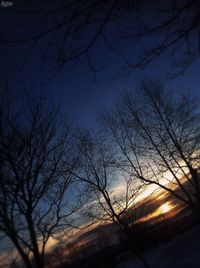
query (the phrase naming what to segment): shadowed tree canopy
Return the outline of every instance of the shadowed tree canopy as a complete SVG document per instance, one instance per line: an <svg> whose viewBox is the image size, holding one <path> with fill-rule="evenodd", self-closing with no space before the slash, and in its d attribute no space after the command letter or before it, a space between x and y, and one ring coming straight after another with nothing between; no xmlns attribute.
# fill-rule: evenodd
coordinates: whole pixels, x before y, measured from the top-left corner
<svg viewBox="0 0 200 268"><path fill-rule="evenodd" d="M0 42L1 46L8 45L11 50L13 45L26 47L24 54L23 61L20 67L27 63L34 51L38 51L43 60L53 73L68 62L79 58L84 59L88 62L90 68L94 73L97 69L98 58L95 52L99 46L102 53L109 51L124 60L126 74L132 71L136 68L141 68L161 56L165 56L171 59L172 68L170 68L170 75L175 76L183 72L195 61L199 58L200 16L200 5L198 0L171 0L167 1L161 0L156 1L146 0L125 1L119 0L102 1L100 0L87 1L73 0L64 1L41 1L39 4L34 1L17 3L11 8L1 9L2 15L1 19Z"/></svg>

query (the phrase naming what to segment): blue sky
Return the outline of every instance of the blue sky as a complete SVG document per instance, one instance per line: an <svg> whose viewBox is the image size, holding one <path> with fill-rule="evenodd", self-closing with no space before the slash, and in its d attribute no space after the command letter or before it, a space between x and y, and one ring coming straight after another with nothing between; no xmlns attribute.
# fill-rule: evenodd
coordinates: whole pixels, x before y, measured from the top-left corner
<svg viewBox="0 0 200 268"><path fill-rule="evenodd" d="M200 89L199 91L200 77L199 73L200 67L200 60L196 61L184 74L172 79L167 78L167 73L171 62L161 57L141 70L136 70L130 73L128 77L120 77L119 74L123 74L123 66L118 58L113 58L112 55L102 61L97 62L105 68L96 74L96 81L93 80L93 74L85 61L81 63L78 61L66 64L56 75L46 83L46 72L41 72L38 68L41 63L36 51L26 66L23 73L19 72L15 73L15 66L24 54L20 47L4 48L9 52L11 50L12 61L8 55L6 63L8 74L11 78L11 83L12 91L16 91L25 86L29 92L43 92L43 94L54 101L59 101L61 105L61 110L64 116L74 117L79 125L91 128L96 128L97 124L96 119L98 114L106 107L112 107L120 101L120 94L124 89L133 90L138 80L145 77L159 79L169 88L177 92L190 92L195 96L200 97ZM5 54L0 53L5 59Z"/></svg>
<svg viewBox="0 0 200 268"><path fill-rule="evenodd" d="M96 42L90 53L93 63L99 71L96 74L96 80L95 80L86 60L82 58L66 64L58 70L55 76L46 83L49 76L52 62L42 63L41 57L40 48L47 45L45 39L35 49L24 66L22 72L20 69L27 52L30 47L30 43L20 43L2 44L0 52L1 62L0 69L3 76L8 75L11 81L10 84L14 92L19 90L24 87L31 92L41 92L49 98L60 102L61 106L61 110L64 115L75 118L77 122L82 126L93 128L97 128L96 117L105 107L109 107L115 105L120 99L120 92L124 89L133 90L138 79L146 77L160 79L165 85L178 93L179 91L190 92L199 98L200 94L199 86L200 82L199 68L200 70L200 60L198 59L184 74L173 79L167 78L168 74L171 69L171 60L168 54L158 58L141 70L132 71L126 78L124 74L124 64L123 60L112 52L106 53L106 48L101 39ZM12 40L21 37L30 36L32 32L37 33L40 29L32 24L15 29L15 25L20 24L28 17L15 15L11 8L4 9L0 8L2 25L7 25L3 32ZM140 51L140 43L136 45L130 42L120 43L116 43L116 31L115 33L112 24L107 28L106 33L114 41L115 47L125 53L128 59L134 59ZM36 10L41 7L31 2L24 1L20 3L15 1L13 8ZM151 43L157 41L147 38L143 45L148 47L148 42Z"/></svg>
<svg viewBox="0 0 200 268"><path fill-rule="evenodd" d="M0 55L0 80L4 86L4 80L7 76L10 82L11 90L14 94L25 87L28 92L40 92L49 99L61 104L61 111L63 115L75 119L77 124L87 128L97 129L98 125L97 120L97 115L102 112L105 107L112 107L120 101L120 94L124 89L132 90L136 85L138 79L146 77L151 78L160 79L166 87L173 90L178 93L182 92L187 93L189 92L200 99L200 59L197 60L184 74L173 79L169 79L167 75L170 69L171 59L166 56L160 57L143 69L132 71L126 78L124 75L124 63L121 58L116 56L111 52L105 55L105 46L98 40L91 52L91 57L100 71L96 73L96 80L94 81L92 72L87 62L82 59L78 59L72 62L66 64L57 72L55 76L46 83L51 63L43 65L40 55L40 46L35 49L21 71L19 68L23 62L27 52L27 48L31 44L18 43L20 44L1 44ZM5 23L12 26L22 21L14 13L0 9L0 24ZM18 38L18 34L21 36L31 33L32 29L28 27L24 27L19 31L12 30L12 32L9 27L4 29L7 34L13 38ZM130 43L119 47L125 52L128 57L133 58L139 53L139 46L134 47ZM109 34L112 35L112 29L109 29ZM42 45L46 44L44 39Z"/></svg>

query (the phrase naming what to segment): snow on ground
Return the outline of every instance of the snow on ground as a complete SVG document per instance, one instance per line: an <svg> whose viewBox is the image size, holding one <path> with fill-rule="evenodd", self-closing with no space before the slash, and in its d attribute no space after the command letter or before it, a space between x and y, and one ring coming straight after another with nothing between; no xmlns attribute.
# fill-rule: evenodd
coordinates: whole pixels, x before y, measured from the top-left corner
<svg viewBox="0 0 200 268"><path fill-rule="evenodd" d="M186 233L178 236L169 242L160 246L160 247L150 249L150 250L145 253L145 256L149 263L152 268L200 268L200 226L197 226L192 229ZM117 268L144 268L142 264L138 260L130 259L128 261L122 262L115 266Z"/></svg>

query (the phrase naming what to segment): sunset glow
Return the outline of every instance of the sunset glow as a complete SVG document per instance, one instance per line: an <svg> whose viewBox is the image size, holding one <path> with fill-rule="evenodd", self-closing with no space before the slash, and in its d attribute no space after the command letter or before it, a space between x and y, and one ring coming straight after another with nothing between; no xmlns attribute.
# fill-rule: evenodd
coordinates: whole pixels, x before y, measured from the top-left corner
<svg viewBox="0 0 200 268"><path fill-rule="evenodd" d="M153 218L169 212L174 206L169 202L167 202L165 203L158 208L152 213L150 214L148 218L151 219L149 218Z"/></svg>
<svg viewBox="0 0 200 268"><path fill-rule="evenodd" d="M139 222L140 220L141 222L149 220L160 216L167 213L174 208L174 204L173 206L170 202L167 202L165 203L159 207L153 212L149 214L148 215L141 218L140 218Z"/></svg>
<svg viewBox="0 0 200 268"><path fill-rule="evenodd" d="M164 204L159 207L159 209L161 213L162 214L166 213L172 209L174 207L168 202Z"/></svg>
<svg viewBox="0 0 200 268"><path fill-rule="evenodd" d="M0 268L92 268L96 267L125 268L200 267L200 115L200 3L191 0L151 1L112 1L90 0L30 1L0 0L0 187Z"/></svg>

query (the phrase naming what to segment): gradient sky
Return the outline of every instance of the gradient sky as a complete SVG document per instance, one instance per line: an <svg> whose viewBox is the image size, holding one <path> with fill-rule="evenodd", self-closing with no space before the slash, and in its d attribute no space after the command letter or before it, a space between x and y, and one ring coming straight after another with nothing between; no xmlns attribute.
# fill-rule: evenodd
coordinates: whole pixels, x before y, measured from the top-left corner
<svg viewBox="0 0 200 268"><path fill-rule="evenodd" d="M42 68L40 55L38 50L35 50L24 67L23 72L18 70L27 50L26 44L1 44L0 56L1 60L0 71L1 69L1 77L8 75L11 80L11 86L13 91L17 91L22 85L26 87L28 91L42 91L44 95L61 102L61 111L65 114L73 117L82 126L86 126L90 128L97 128L96 117L105 107L109 107L117 103L120 99L120 92L124 89L133 89L137 80L141 78L146 77L161 79L166 86L177 92L182 91L186 92L190 91L196 96L200 97L199 83L200 85L200 77L199 73L200 67L200 61L198 60L188 69L186 73L173 79L167 79L167 72L169 71L171 62L168 58L161 57L141 70L135 70L126 77L120 77L123 72L124 64L120 58L111 53L105 55L105 47L99 40L92 50L91 56L94 62L99 67L100 71L96 73L96 81L94 81L92 73L86 61L80 60L65 64L50 81L46 84L48 71L48 64L45 68ZM12 8L0 8L0 24L10 26L5 28L9 37L14 38L21 36L25 36L29 31L30 33L32 28L24 27L18 32L11 27L21 22L20 17L15 15ZM127 55L134 57L139 51L138 47L132 47L130 43L129 45L123 45L121 49L127 51ZM28 1L19 2L14 1L13 8L31 8ZM32 8L38 7L33 4ZM112 35L111 28L109 34Z"/></svg>
<svg viewBox="0 0 200 268"><path fill-rule="evenodd" d="M8 77L10 82L11 90L14 93L20 90L24 87L30 92L40 92L49 98L60 102L62 114L75 118L77 123L84 127L88 127L93 129L97 129L97 115L106 107L112 107L120 101L120 93L125 89L134 89L138 79L146 77L160 79L168 88L172 89L176 92L190 92L195 96L200 98L200 59L197 60L184 74L173 79L168 79L167 74L170 68L171 60L165 57L160 57L142 70L136 70L132 72L126 77L122 76L124 64L120 58L110 53L105 55L105 46L98 40L92 51L91 56L100 71L96 73L96 81L87 62L79 59L70 63L66 63L63 68L58 71L55 76L46 83L48 74L48 65L43 68L40 55L39 50L34 50L21 72L19 69L27 52L27 44L6 44L0 43L0 81L4 87L5 78ZM7 9L0 7L0 30L4 30L6 34L12 38L25 35L29 32L31 33L32 29L28 27L23 27L18 33L14 27L16 24L21 23L21 19L13 12L12 7ZM133 57L139 53L139 47L134 48L129 44L121 46L121 49L126 51L128 56ZM17 4L19 8L26 8L30 1L25 1L15 0L13 9ZM112 35L111 28L109 34ZM38 7L33 4L34 8Z"/></svg>

